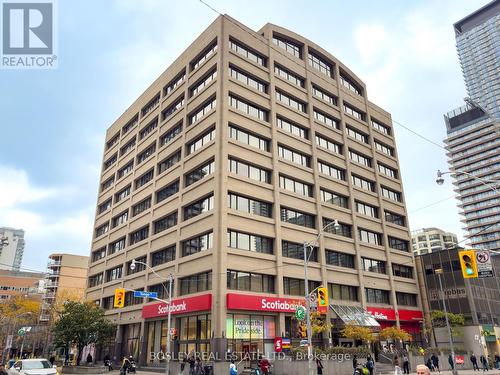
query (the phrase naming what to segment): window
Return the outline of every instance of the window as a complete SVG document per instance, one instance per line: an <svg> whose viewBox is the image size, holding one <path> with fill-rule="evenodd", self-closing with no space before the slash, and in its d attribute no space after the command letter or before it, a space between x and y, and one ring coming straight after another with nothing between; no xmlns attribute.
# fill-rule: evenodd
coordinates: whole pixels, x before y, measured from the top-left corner
<svg viewBox="0 0 500 375"><path fill-rule="evenodd" d="M131 185L129 185L123 189L119 192L115 194L115 204L119 202L125 198L130 195L131 189Z"/></svg>
<svg viewBox="0 0 500 375"><path fill-rule="evenodd" d="M310 157L301 153L292 150L281 145L278 145L278 154L280 157L285 159L302 166L306 167L310 167Z"/></svg>
<svg viewBox="0 0 500 375"><path fill-rule="evenodd" d="M371 118L371 123L373 128L379 131L384 134L389 135L391 135L390 127L387 127L389 126L383 124L377 120Z"/></svg>
<svg viewBox="0 0 500 375"><path fill-rule="evenodd" d="M322 73L330 77L333 77L332 71L334 66L325 59L320 57L316 54L311 52L309 52L308 59L309 65L318 70Z"/></svg>
<svg viewBox="0 0 500 375"><path fill-rule="evenodd" d="M376 245L382 245L382 235L379 233L366 230L367 229L358 228L358 236L360 241Z"/></svg>
<svg viewBox="0 0 500 375"><path fill-rule="evenodd" d="M173 79L168 83L164 89L164 96L167 96L179 86L181 85L185 78L186 74L185 69L182 71Z"/></svg>
<svg viewBox="0 0 500 375"><path fill-rule="evenodd" d="M147 287L149 292L156 292L159 298L164 300L168 298L168 290L166 286L162 283L158 283L160 284L151 285ZM175 284L176 283L172 282L172 290L175 290ZM150 301L154 301L155 300L149 299L148 302Z"/></svg>
<svg viewBox="0 0 500 375"><path fill-rule="evenodd" d="M362 260L362 266L364 271L373 272L382 274L386 274L386 262L384 261L367 258L363 257Z"/></svg>
<svg viewBox="0 0 500 375"><path fill-rule="evenodd" d="M352 116L361 121L365 121L366 115L365 113L349 105L345 104L343 105L344 111L344 112L351 116Z"/></svg>
<svg viewBox="0 0 500 375"><path fill-rule="evenodd" d="M134 297L134 292L130 291L126 291L125 294L125 306L129 306L133 305L142 304L144 301L145 300L141 297ZM136 290L142 291L145 289L141 288L139 289ZM129 274L132 273L131 269L130 271L129 269Z"/></svg>
<svg viewBox="0 0 500 375"><path fill-rule="evenodd" d="M255 52L250 48L245 46L239 42L237 42L234 40L230 39L229 44L230 49L248 59L262 66L266 66L266 58L260 54L256 52Z"/></svg>
<svg viewBox="0 0 500 375"><path fill-rule="evenodd" d="M292 134L304 139L309 139L308 135L308 131L307 129L296 124L292 122L291 121L278 116L277 119L277 126L282 129Z"/></svg>
<svg viewBox="0 0 500 375"><path fill-rule="evenodd" d="M132 150L133 150L134 147L136 143L136 137L134 136L129 142L120 148L120 156L123 156Z"/></svg>
<svg viewBox="0 0 500 375"><path fill-rule="evenodd" d="M417 295L415 294L408 293L396 292L396 294L397 304L403 306L417 306Z"/></svg>
<svg viewBox="0 0 500 375"><path fill-rule="evenodd" d="M374 143L377 150L389 156L394 156L394 148L391 147L381 143L380 142L375 140Z"/></svg>
<svg viewBox="0 0 500 375"><path fill-rule="evenodd" d="M351 175L353 185L372 192L375 192L375 183L372 181L359 177L355 175Z"/></svg>
<svg viewBox="0 0 500 375"><path fill-rule="evenodd" d="M214 198L213 193L211 195L195 202L189 205L184 207L184 220L188 220L201 214L209 211L213 209L214 205Z"/></svg>
<svg viewBox="0 0 500 375"><path fill-rule="evenodd" d="M314 115L314 119L321 123L337 129L340 129L339 121L332 117L315 109L314 109L313 113Z"/></svg>
<svg viewBox="0 0 500 375"><path fill-rule="evenodd" d="M174 245L163 249L156 251L151 254L151 266L153 267L175 260L176 252L176 246Z"/></svg>
<svg viewBox="0 0 500 375"><path fill-rule="evenodd" d="M345 196L337 194L321 188L320 192L321 196L321 200L324 202L338 206L346 208L348 208L348 198Z"/></svg>
<svg viewBox="0 0 500 375"><path fill-rule="evenodd" d="M268 111L261 109L254 105L233 96L229 94L229 105L234 108L262 121L268 121Z"/></svg>
<svg viewBox="0 0 500 375"><path fill-rule="evenodd" d="M305 86L305 82L304 78L301 77L292 72L285 68L277 64L275 64L274 71L276 75L295 85L300 87L304 87Z"/></svg>
<svg viewBox="0 0 500 375"><path fill-rule="evenodd" d="M325 250L326 262L327 264L340 267L355 269L355 256L351 254L348 254L331 250Z"/></svg>
<svg viewBox="0 0 500 375"><path fill-rule="evenodd" d="M151 197L149 197L132 206L132 216L136 216L141 213L145 211L151 207Z"/></svg>
<svg viewBox="0 0 500 375"><path fill-rule="evenodd" d="M291 97L283 92L277 90L276 93L276 100L292 108L301 112L306 113L306 104L299 100Z"/></svg>
<svg viewBox="0 0 500 375"><path fill-rule="evenodd" d="M182 242L182 257L188 256L203 251L213 248L213 233L209 232L199 236L191 238Z"/></svg>
<svg viewBox="0 0 500 375"><path fill-rule="evenodd" d="M182 278L180 278L180 295L184 295L188 294L201 292L213 289L212 288L212 271L200 273Z"/></svg>
<svg viewBox="0 0 500 375"><path fill-rule="evenodd" d="M156 234L168 229L176 225L177 225L177 211L175 211L175 212L165 216L153 222L153 228L154 234Z"/></svg>
<svg viewBox="0 0 500 375"><path fill-rule="evenodd" d="M300 45L298 43L292 42L284 38L273 35L273 43L279 47L283 49L294 56L300 59L302 58L301 49Z"/></svg>
<svg viewBox="0 0 500 375"><path fill-rule="evenodd" d="M110 198L98 206L98 214L100 214L106 211L111 208L112 203L112 199Z"/></svg>
<svg viewBox="0 0 500 375"><path fill-rule="evenodd" d="M299 194L304 196L311 197L313 196L313 186L309 184L304 183L282 175L279 175L279 184L280 188Z"/></svg>
<svg viewBox="0 0 500 375"><path fill-rule="evenodd" d="M400 192L397 192L395 191L382 186L381 187L382 196L391 200L398 202L402 202L402 196Z"/></svg>
<svg viewBox="0 0 500 375"><path fill-rule="evenodd" d="M341 85L357 95L362 96L362 91L360 87L351 79L346 76L342 73L340 75L340 81Z"/></svg>
<svg viewBox="0 0 500 375"><path fill-rule="evenodd" d="M147 259L146 256L144 256L142 257L134 259L136 260L135 267L133 270L129 267L132 263L132 261L127 262L126 265L126 269L127 275L129 275L140 272L144 271L146 269L146 265L142 263L146 263Z"/></svg>
<svg viewBox="0 0 500 375"><path fill-rule="evenodd" d="M413 277L413 268L408 266L396 264L394 262L392 265L393 275L395 276L412 279Z"/></svg>
<svg viewBox="0 0 500 375"><path fill-rule="evenodd" d="M253 292L268 293L275 293L275 277L272 275L267 275L240 271L228 270L227 273L227 288L231 290L249 291Z"/></svg>
<svg viewBox="0 0 500 375"><path fill-rule="evenodd" d="M230 65L229 70L229 75L233 78L244 84L261 92L266 93L268 88L268 84L254 77L248 73L244 72L240 69L234 67L234 66Z"/></svg>
<svg viewBox="0 0 500 375"><path fill-rule="evenodd" d="M375 218L379 218L378 212L378 208L358 201L355 201L356 209L357 212L361 214Z"/></svg>
<svg viewBox="0 0 500 375"><path fill-rule="evenodd" d="M120 179L128 175L132 172L134 165L134 160L132 160L125 165L125 166L118 170L117 177L119 179Z"/></svg>
<svg viewBox="0 0 500 375"><path fill-rule="evenodd" d="M327 218L323 218L323 224L324 230L325 232L333 234L350 238L352 238L352 226L344 223L338 222L338 228L337 228L333 225L332 224L333 220ZM326 228L324 227L329 226Z"/></svg>
<svg viewBox="0 0 500 375"><path fill-rule="evenodd" d="M390 304L389 291L385 290L368 288L365 288L366 300L367 303L389 304Z"/></svg>
<svg viewBox="0 0 500 375"><path fill-rule="evenodd" d="M100 226L95 229L95 236L96 238L101 236L107 233L109 229L109 224L107 221L106 223Z"/></svg>
<svg viewBox="0 0 500 375"><path fill-rule="evenodd" d="M117 153L115 153L115 154L105 161L103 167L103 171L105 171L107 170L116 163L117 159Z"/></svg>
<svg viewBox="0 0 500 375"><path fill-rule="evenodd" d="M365 134L349 126L346 126L347 135L350 137L355 139L356 140L366 144L369 144L368 135Z"/></svg>
<svg viewBox="0 0 500 375"><path fill-rule="evenodd" d="M340 300L341 301L359 301L358 292L359 288L355 286L336 284L328 283L331 298L336 301Z"/></svg>
<svg viewBox="0 0 500 375"><path fill-rule="evenodd" d="M294 278L284 277L283 280L284 294L289 295L305 296L305 283L303 279L298 279ZM309 280L308 285L310 291L314 290L322 284L318 281Z"/></svg>
<svg viewBox="0 0 500 375"><path fill-rule="evenodd" d="M393 249L409 252L409 242L406 240L404 240L390 236L388 236L388 246Z"/></svg>
<svg viewBox="0 0 500 375"><path fill-rule="evenodd" d="M182 132L182 122L180 122L167 131L167 132L160 136L160 147L162 147L167 144L171 142L176 136Z"/></svg>
<svg viewBox="0 0 500 375"><path fill-rule="evenodd" d="M88 284L89 288L97 286L103 283L103 274L102 272L100 273L89 277L89 281Z"/></svg>
<svg viewBox="0 0 500 375"><path fill-rule="evenodd" d="M337 154L342 155L342 145L336 142L330 140L316 133L316 144L320 147L324 148Z"/></svg>
<svg viewBox="0 0 500 375"><path fill-rule="evenodd" d="M394 169L380 163L378 163L378 168L379 172L389 177L396 179L398 178L398 174L397 170Z"/></svg>
<svg viewBox="0 0 500 375"><path fill-rule="evenodd" d="M217 75L217 72L215 68L207 74L194 84L190 89L190 96L192 97L196 95L212 82L212 81L216 79Z"/></svg>
<svg viewBox="0 0 500 375"><path fill-rule="evenodd" d="M273 240L274 239L257 235L240 232L232 230L228 230L227 234L228 240L228 247L238 249L262 253L269 254L273 254Z"/></svg>
<svg viewBox="0 0 500 375"><path fill-rule="evenodd" d="M92 262L94 262L103 258L106 256L106 247L103 247L96 250L92 251L92 255L91 257Z"/></svg>
<svg viewBox="0 0 500 375"><path fill-rule="evenodd" d="M184 106L184 95L180 96L180 97L164 110L162 112L162 120L166 120L169 116L170 117L177 111Z"/></svg>
<svg viewBox="0 0 500 375"><path fill-rule="evenodd" d="M271 172L263 168L254 166L241 161L229 158L229 171L236 174L249 178L253 180L265 183L271 183Z"/></svg>
<svg viewBox="0 0 500 375"><path fill-rule="evenodd" d="M351 160L363 165L367 167L371 167L372 165L372 159L368 157L351 150L349 150L349 156Z"/></svg>
<svg viewBox="0 0 500 375"><path fill-rule="evenodd" d="M320 173L327 175L336 179L345 181L345 170L336 167L318 160L318 169Z"/></svg>
<svg viewBox="0 0 500 375"><path fill-rule="evenodd" d="M164 200L179 192L179 180L175 180L175 181L162 188L156 192L156 203L159 203Z"/></svg>
<svg viewBox="0 0 500 375"><path fill-rule="evenodd" d="M149 123L149 124L139 131L139 140L141 140L145 138L145 137L156 129L158 124L158 118L157 116L154 120Z"/></svg>
<svg viewBox="0 0 500 375"><path fill-rule="evenodd" d="M213 173L214 172L215 164L214 160L212 160L207 162L201 166L190 172L185 175L185 185L186 187L200 180Z"/></svg>
<svg viewBox="0 0 500 375"><path fill-rule="evenodd" d="M132 129L138 124L138 115L134 115L136 116L130 120L127 124L123 126L122 131L122 137Z"/></svg>
<svg viewBox="0 0 500 375"><path fill-rule="evenodd" d="M195 70L196 69L213 55L217 50L217 41L214 41L211 45L204 50L201 54L192 61L190 65L191 67L191 71Z"/></svg>
<svg viewBox="0 0 500 375"><path fill-rule="evenodd" d="M286 241L282 239L282 255L285 257L297 259L304 260L304 249L303 244ZM311 251L311 247L306 248L307 253L306 253L309 260L314 262L318 262L318 248L314 247Z"/></svg>
<svg viewBox="0 0 500 375"><path fill-rule="evenodd" d="M148 238L149 236L149 226L146 226L142 228L131 233L129 239L129 244L132 245Z"/></svg>
<svg viewBox="0 0 500 375"><path fill-rule="evenodd" d="M122 277L123 266L119 266L112 269L106 271L106 282L119 279Z"/></svg>
<svg viewBox="0 0 500 375"><path fill-rule="evenodd" d="M122 250L125 248L125 237L123 237L111 243L110 243L108 247L108 255L110 255Z"/></svg>
<svg viewBox="0 0 500 375"><path fill-rule="evenodd" d="M189 115L189 125L191 125L197 122L201 119L209 112L216 107L216 98L214 97L205 102L204 104Z"/></svg>
<svg viewBox="0 0 500 375"><path fill-rule="evenodd" d="M270 218L272 217L272 204L262 201L251 198L246 197L232 193L228 193L228 206L229 208L237 210Z"/></svg>
<svg viewBox="0 0 500 375"><path fill-rule="evenodd" d="M160 93L159 93L142 108L141 113L141 117L145 117L148 114L159 105L160 97Z"/></svg>
<svg viewBox="0 0 500 375"><path fill-rule="evenodd" d="M114 228L126 222L128 218L128 208L127 210L116 216L112 218L112 228Z"/></svg>
<svg viewBox="0 0 500 375"><path fill-rule="evenodd" d="M157 176L158 175L164 172L172 167L180 161L181 157L181 153L180 149L174 153L163 160L159 163L158 163L157 169L158 168Z"/></svg>
<svg viewBox="0 0 500 375"><path fill-rule="evenodd" d="M106 150L107 150L111 149L114 145L118 143L120 135L120 133L118 133L114 135L110 140L106 142Z"/></svg>
<svg viewBox="0 0 500 375"><path fill-rule="evenodd" d="M322 89L315 85L312 85L312 95L330 104L331 105L337 106L337 97L330 93L325 90Z"/></svg>
<svg viewBox="0 0 500 375"><path fill-rule="evenodd" d="M315 216L291 209L283 207L281 207L280 212L281 221L286 223L298 225L310 228L315 228Z"/></svg>
<svg viewBox="0 0 500 375"><path fill-rule="evenodd" d="M135 180L135 188L136 190L143 186L149 182L153 180L154 174L154 169L151 169Z"/></svg>
<svg viewBox="0 0 500 375"><path fill-rule="evenodd" d="M101 185L101 192L113 186L114 185L114 181L115 177L113 176L111 176L111 177L104 181Z"/></svg>
<svg viewBox="0 0 500 375"><path fill-rule="evenodd" d="M200 149L205 145L210 142L215 138L215 128L211 128L211 129L187 144L186 150L188 155L195 152Z"/></svg>
<svg viewBox="0 0 500 375"><path fill-rule="evenodd" d="M389 211L385 211L385 219L387 222L401 226L405 227L405 217L401 215Z"/></svg>
<svg viewBox="0 0 500 375"><path fill-rule="evenodd" d="M269 152L270 148L270 140L254 135L231 124L229 126L229 133L230 138L231 138L261 150Z"/></svg>

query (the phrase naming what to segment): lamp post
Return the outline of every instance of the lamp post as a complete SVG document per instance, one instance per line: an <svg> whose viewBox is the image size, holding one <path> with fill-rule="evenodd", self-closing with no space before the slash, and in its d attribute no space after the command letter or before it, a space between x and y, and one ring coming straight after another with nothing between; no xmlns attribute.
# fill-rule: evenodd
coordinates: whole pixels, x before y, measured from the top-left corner
<svg viewBox="0 0 500 375"><path fill-rule="evenodd" d="M489 188L493 191L497 193L498 193L498 189L494 186L500 184L500 180L496 179L486 179L477 177L470 173L463 171L448 171L442 172L439 170L437 170L437 174L436 183L439 185L443 185L445 179L441 176L447 175L445 174L458 175L463 174L478 181L485 186Z"/></svg>
<svg viewBox="0 0 500 375"><path fill-rule="evenodd" d="M319 239L323 231L329 226L333 225L335 229L338 229L340 226L336 219L322 228L313 242L304 241L303 245L304 259L304 273L305 289L306 311L307 336L308 346L308 374L313 375L312 370L312 332L310 310L310 304L308 278L308 264L310 255L312 252L312 250ZM311 252L308 256L307 251L307 247L311 247Z"/></svg>
<svg viewBox="0 0 500 375"><path fill-rule="evenodd" d="M133 270L136 268L136 264L140 264L145 266L154 274L159 278L165 281L169 281L168 296L168 304L167 327L167 338L166 349L167 353L166 358L167 362L165 371L166 375L170 375L170 363L171 355L170 351L171 331L171 311L172 293L172 289L173 275L169 274L168 278L164 278L158 274L146 263L133 259L130 265L130 269ZM167 290L164 284L162 283L163 289Z"/></svg>

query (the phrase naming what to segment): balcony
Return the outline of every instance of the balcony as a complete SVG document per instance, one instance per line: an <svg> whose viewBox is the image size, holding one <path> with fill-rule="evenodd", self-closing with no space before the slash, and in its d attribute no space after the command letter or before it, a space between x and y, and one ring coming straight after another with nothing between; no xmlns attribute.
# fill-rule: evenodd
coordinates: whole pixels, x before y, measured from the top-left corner
<svg viewBox="0 0 500 375"><path fill-rule="evenodd" d="M58 282L49 282L46 284L46 288L57 288L58 286Z"/></svg>
<svg viewBox="0 0 500 375"><path fill-rule="evenodd" d="M47 322L45 321L50 321L51 319L51 315L49 314L41 314L39 320L42 321Z"/></svg>
<svg viewBox="0 0 500 375"><path fill-rule="evenodd" d="M61 261L59 260L57 261L49 261L47 265L47 267L57 267L61 266Z"/></svg>
<svg viewBox="0 0 500 375"><path fill-rule="evenodd" d="M46 293L45 295L44 293L43 299L51 299L55 298L55 293Z"/></svg>

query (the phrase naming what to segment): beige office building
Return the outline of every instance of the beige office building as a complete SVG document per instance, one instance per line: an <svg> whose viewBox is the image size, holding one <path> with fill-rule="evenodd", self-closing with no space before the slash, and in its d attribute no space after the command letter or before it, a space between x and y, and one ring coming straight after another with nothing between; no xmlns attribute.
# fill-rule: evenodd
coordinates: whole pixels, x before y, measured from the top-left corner
<svg viewBox="0 0 500 375"><path fill-rule="evenodd" d="M446 232L438 228L423 228L418 230L412 231L412 249L415 256L426 254L457 246L458 242L456 234L450 232Z"/></svg>
<svg viewBox="0 0 500 375"><path fill-rule="evenodd" d="M303 241L313 241L322 233L309 258L310 291L321 284L329 288L331 306L327 317L337 323L357 317L359 323L380 327L399 324L419 339L421 312L404 198L390 114L368 100L366 86L353 72L323 48L290 31L268 23L257 33L227 16L218 17L180 56L107 130L89 269L87 296L106 309L106 314L119 325L114 355L135 355L141 363L156 364L150 353L166 350L166 307L163 303L135 298L128 290L124 308L113 309L114 288L157 291L160 298L167 298L163 281L170 273L175 277L172 310L174 333L173 351L208 350L219 353L273 351L275 337L291 338L293 346L299 343L297 324L292 318L296 304L304 304ZM338 323L333 331L313 340L316 345L339 345ZM148 264L129 269L132 259ZM339 228L321 228L338 219Z"/></svg>

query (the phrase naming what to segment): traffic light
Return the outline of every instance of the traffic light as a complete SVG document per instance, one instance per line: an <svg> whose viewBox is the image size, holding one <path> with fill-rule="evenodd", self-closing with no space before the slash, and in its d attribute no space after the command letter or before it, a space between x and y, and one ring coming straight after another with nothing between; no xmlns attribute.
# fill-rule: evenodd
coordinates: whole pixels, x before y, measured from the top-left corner
<svg viewBox="0 0 500 375"><path fill-rule="evenodd" d="M323 314L327 313L328 309L328 293L327 288L323 287L319 287L317 290L317 300L318 312L322 313Z"/></svg>
<svg viewBox="0 0 500 375"><path fill-rule="evenodd" d="M125 304L125 289L121 288L117 288L116 290L115 288L114 303L114 307L117 308L123 308Z"/></svg>
<svg viewBox="0 0 500 375"><path fill-rule="evenodd" d="M461 266L462 272L464 278L478 278L478 272L477 267L475 250L465 250L459 252L459 258Z"/></svg>
<svg viewBox="0 0 500 375"><path fill-rule="evenodd" d="M300 326L299 324L299 333L301 338L306 338L307 336L307 327L305 325L301 324Z"/></svg>

